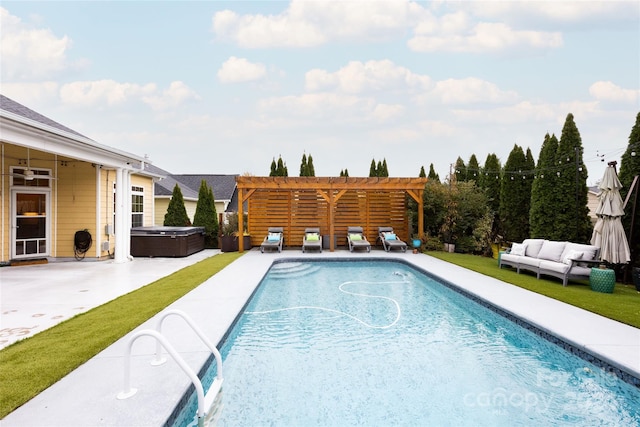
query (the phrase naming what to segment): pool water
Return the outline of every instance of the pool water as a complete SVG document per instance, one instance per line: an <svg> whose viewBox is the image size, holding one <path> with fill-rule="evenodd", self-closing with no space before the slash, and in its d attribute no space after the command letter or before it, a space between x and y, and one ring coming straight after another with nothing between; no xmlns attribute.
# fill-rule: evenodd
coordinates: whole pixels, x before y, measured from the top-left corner
<svg viewBox="0 0 640 427"><path fill-rule="evenodd" d="M395 261L284 262L274 264L222 346L224 383L217 426L401 426L448 425L457 426L582 425L640 426L640 390L454 291L407 265ZM194 425L195 408L192 403L184 423ZM211 382L216 368L211 368L204 382Z"/></svg>

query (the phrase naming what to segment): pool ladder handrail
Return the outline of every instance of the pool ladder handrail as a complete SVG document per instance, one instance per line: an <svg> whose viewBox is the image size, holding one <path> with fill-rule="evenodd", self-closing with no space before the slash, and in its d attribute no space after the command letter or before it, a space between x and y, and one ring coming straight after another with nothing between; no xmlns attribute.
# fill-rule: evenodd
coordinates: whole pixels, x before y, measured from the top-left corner
<svg viewBox="0 0 640 427"><path fill-rule="evenodd" d="M140 331L134 334L130 340L125 353L124 378L124 391L118 394L117 398L121 400L126 399L134 395L138 390L130 386L130 377L131 353L134 342L139 338L143 336L149 336L156 339L156 347L155 358L150 364L157 366L164 364L167 359L162 356L162 346L169 353L180 367L190 379L195 388L197 397L198 405L197 415L198 419L198 426L203 425L206 416L217 397L221 389L223 380L222 371L222 359L218 350L187 314L180 310L170 310L161 315L157 323L156 330L149 329ZM164 320L171 315L176 315L184 319L191 328L211 351L216 360L217 372L216 377L208 391L205 395L201 381L195 373L186 363L169 342L161 333L162 325Z"/></svg>

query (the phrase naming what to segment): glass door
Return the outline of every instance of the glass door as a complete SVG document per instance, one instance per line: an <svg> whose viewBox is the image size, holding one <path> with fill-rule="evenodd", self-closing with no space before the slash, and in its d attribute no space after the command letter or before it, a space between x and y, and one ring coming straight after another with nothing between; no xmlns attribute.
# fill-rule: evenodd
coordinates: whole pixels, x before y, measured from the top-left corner
<svg viewBox="0 0 640 427"><path fill-rule="evenodd" d="M36 191L19 191L13 191L12 205L13 209L14 226L12 229L12 258L16 258L40 256L45 256L49 255L49 222L48 218L49 200L49 193Z"/></svg>

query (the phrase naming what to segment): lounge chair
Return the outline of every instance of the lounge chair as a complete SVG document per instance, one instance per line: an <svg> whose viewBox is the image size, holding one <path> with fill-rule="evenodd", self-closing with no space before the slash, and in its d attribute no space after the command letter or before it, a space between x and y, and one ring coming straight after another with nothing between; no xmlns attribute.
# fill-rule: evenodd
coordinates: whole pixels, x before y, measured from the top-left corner
<svg viewBox="0 0 640 427"><path fill-rule="evenodd" d="M394 232L392 227L379 227L379 234L378 239L381 240L384 250L387 252L394 248L402 250L402 252L406 252L407 245L404 241L400 240Z"/></svg>
<svg viewBox="0 0 640 427"><path fill-rule="evenodd" d="M371 245L364 234L362 227L348 227L347 234L348 247L351 252L355 249L365 249L369 253L371 249Z"/></svg>
<svg viewBox="0 0 640 427"><path fill-rule="evenodd" d="M284 240L283 229L282 227L269 227L268 230L268 235L264 239L260 247L261 253L264 253L265 249L277 249L278 253L282 251L283 243Z"/></svg>
<svg viewBox="0 0 640 427"><path fill-rule="evenodd" d="M303 236L302 250L303 254L307 249L317 249L322 253L322 237L320 234L320 228L306 228L305 231L304 238Z"/></svg>

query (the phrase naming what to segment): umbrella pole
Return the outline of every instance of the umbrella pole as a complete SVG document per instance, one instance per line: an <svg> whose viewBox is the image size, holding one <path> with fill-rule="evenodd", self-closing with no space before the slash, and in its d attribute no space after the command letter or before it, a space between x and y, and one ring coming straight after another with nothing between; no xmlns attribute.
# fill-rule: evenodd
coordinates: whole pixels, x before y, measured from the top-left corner
<svg viewBox="0 0 640 427"><path fill-rule="evenodd" d="M631 222L629 241L630 245L631 258L631 262L626 265L623 282L626 284L630 283L630 277L634 263L638 256L637 251L637 243L635 240L635 233L634 232L636 228L635 222L636 216L636 211L638 207L638 195L640 184L639 185L640 175L636 175L633 180L628 194L624 203L623 210L626 205L632 193L634 194Z"/></svg>

